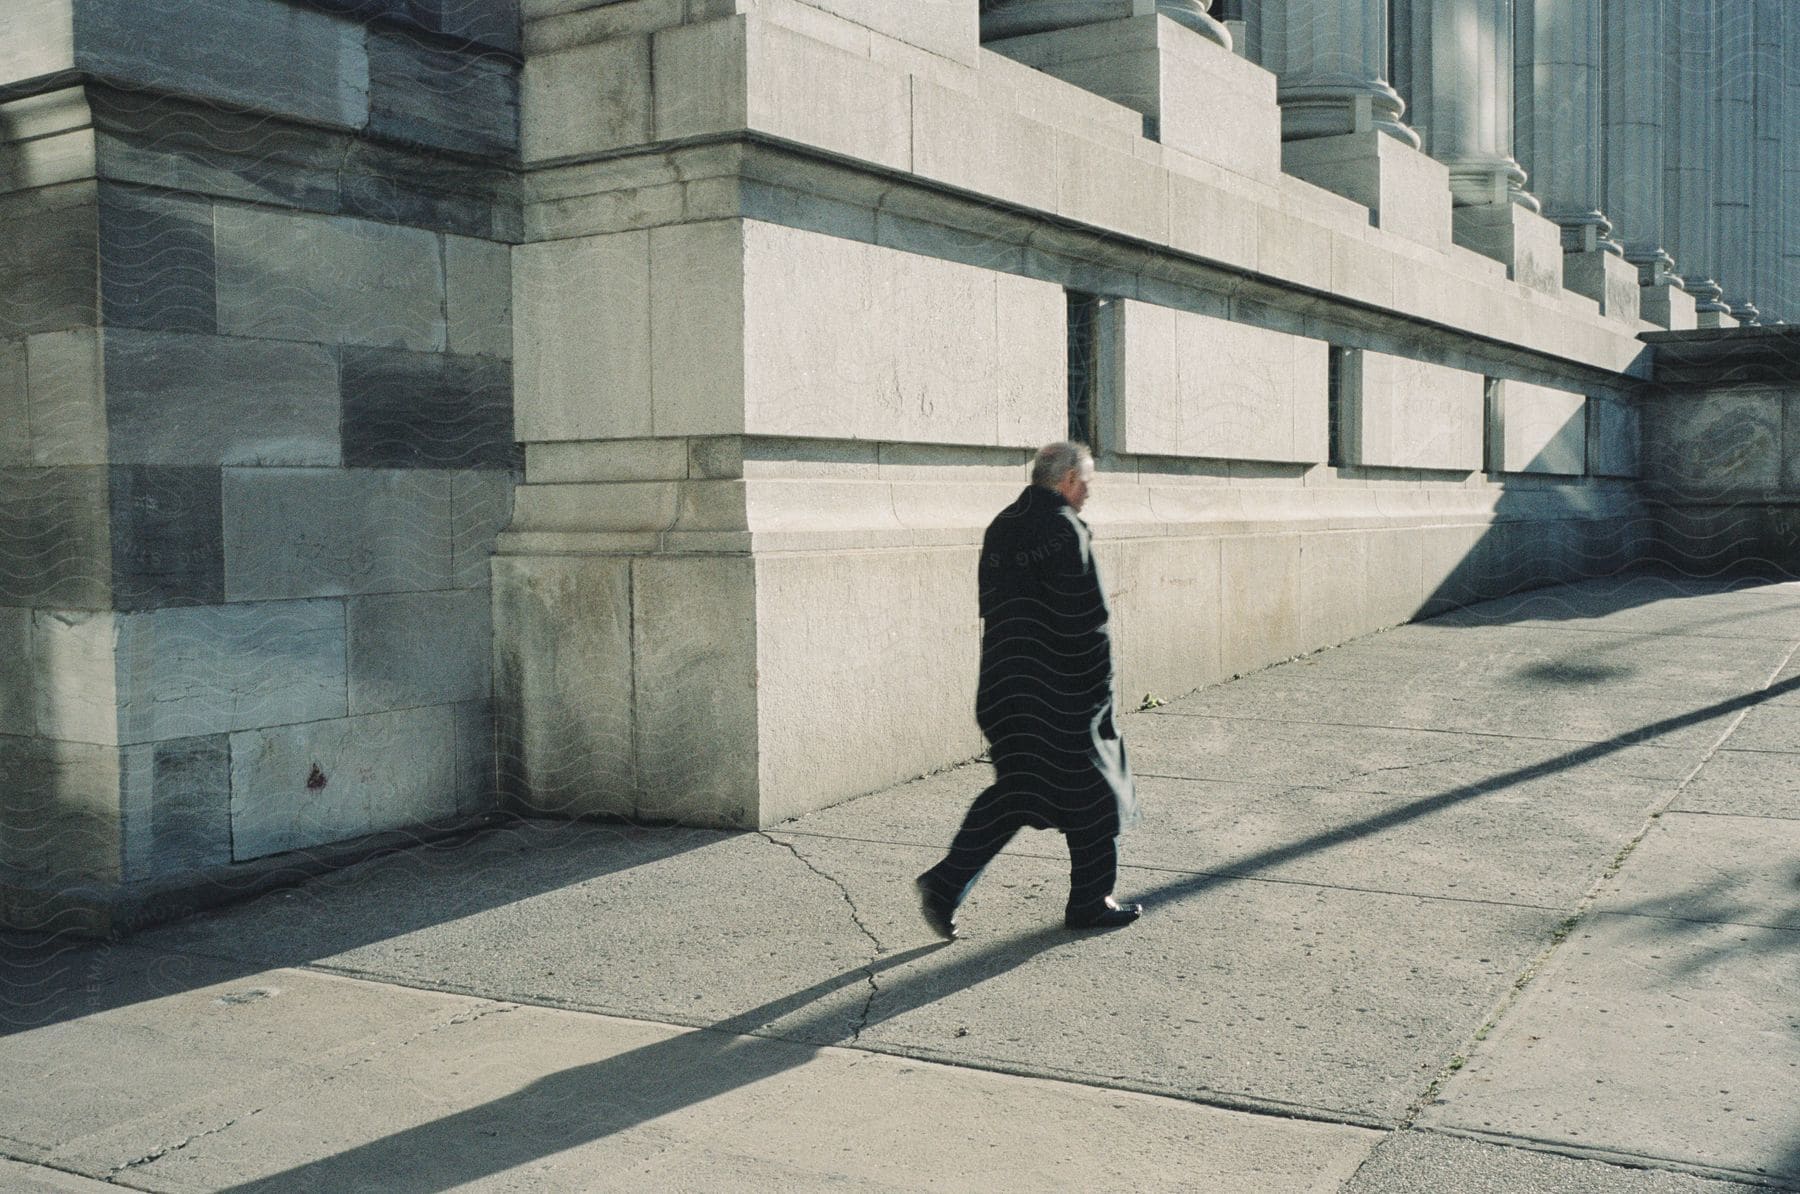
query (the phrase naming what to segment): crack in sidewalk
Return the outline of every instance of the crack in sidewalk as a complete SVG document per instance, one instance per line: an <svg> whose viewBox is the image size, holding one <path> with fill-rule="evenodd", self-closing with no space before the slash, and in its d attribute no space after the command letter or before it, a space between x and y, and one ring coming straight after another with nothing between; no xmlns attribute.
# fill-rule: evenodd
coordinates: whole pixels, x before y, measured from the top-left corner
<svg viewBox="0 0 1800 1194"><path fill-rule="evenodd" d="M859 1042L861 1033L867 1028L874 1000L880 992L873 965L874 958L886 952L886 947L864 920L846 885L839 879L822 869L798 850L792 842L778 839L766 831L757 830L758 835L774 845L784 848L806 868L835 887L849 910L852 921L874 946L875 954L862 968L869 989L848 1042L853 1045Z"/></svg>

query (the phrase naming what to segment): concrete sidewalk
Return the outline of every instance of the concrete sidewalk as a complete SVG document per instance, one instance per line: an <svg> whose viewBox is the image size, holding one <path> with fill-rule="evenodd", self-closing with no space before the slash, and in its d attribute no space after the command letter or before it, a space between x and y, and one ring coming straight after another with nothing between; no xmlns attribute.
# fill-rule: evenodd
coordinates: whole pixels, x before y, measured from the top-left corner
<svg viewBox="0 0 1800 1194"><path fill-rule="evenodd" d="M0 1040L0 1190L283 1190L902 1189L1711 1192L1800 1185L1800 586L1745 586L1639 577L1538 592L1369 637L1125 719L1146 817L1124 840L1121 894L1150 906L1143 922L1117 934L1071 934L1059 927L1067 864L1059 838L1027 833L990 870L961 914L965 938L939 945L920 922L909 882L941 849L989 771L968 765L757 834L516 822L457 845L419 848L116 945L15 940L3 957L9 1035Z"/></svg>

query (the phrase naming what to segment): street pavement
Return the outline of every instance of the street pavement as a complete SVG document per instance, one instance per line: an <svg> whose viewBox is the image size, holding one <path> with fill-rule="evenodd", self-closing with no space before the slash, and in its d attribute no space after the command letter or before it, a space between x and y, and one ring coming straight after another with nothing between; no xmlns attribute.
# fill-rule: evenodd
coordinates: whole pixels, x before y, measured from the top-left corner
<svg viewBox="0 0 1800 1194"><path fill-rule="evenodd" d="M937 943L920 919L910 880L940 852L989 769L967 764L757 833L513 820L455 842L423 844L242 904L105 943L19 937L6 943L0 1067L0 1191L1094 1190L1245 1192L1711 1194L1800 1185L1800 587L1634 576L1533 592L1363 638L1124 718L1145 817L1122 841L1120 895L1148 906L1138 925L1106 934L1062 929L1067 857L1057 836L1027 832L991 867L961 911L962 938Z"/></svg>

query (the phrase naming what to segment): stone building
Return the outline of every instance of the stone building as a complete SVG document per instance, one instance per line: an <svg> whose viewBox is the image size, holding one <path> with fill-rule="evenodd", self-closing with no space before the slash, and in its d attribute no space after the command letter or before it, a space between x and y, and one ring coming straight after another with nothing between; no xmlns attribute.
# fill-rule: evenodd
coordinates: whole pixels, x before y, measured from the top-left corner
<svg viewBox="0 0 1800 1194"><path fill-rule="evenodd" d="M1691 569L1794 562L1800 465L1800 229L1800 8L1767 0L1240 0L1019 0L13 0L0 11L0 899L9 923L101 930L198 891L238 890L496 809L760 826L974 756L975 550L983 524L1016 493L1032 446L1070 433L1096 444L1103 477L1091 510L1111 587L1123 693L1171 696L1360 634L1511 590L1662 561Z"/></svg>

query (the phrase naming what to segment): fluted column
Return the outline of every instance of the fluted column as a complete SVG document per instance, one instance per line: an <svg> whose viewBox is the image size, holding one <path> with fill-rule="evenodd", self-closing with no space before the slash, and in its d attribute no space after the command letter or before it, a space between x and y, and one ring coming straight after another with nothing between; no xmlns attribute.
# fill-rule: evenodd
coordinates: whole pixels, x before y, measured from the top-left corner
<svg viewBox="0 0 1800 1194"><path fill-rule="evenodd" d="M1374 128L1417 148L1420 139L1402 119L1406 106L1389 82L1387 0L1267 0L1247 13L1259 63L1276 74L1284 140L1294 140L1341 135Z"/></svg>
<svg viewBox="0 0 1800 1194"><path fill-rule="evenodd" d="M1783 158L1788 122L1799 114L1787 105L1788 77L1784 59L1785 11L1796 7L1785 0L1755 0L1754 75L1755 96L1754 179L1751 211L1749 292L1760 310L1760 323L1782 322L1792 317L1784 278L1786 243L1784 222L1789 201Z"/></svg>
<svg viewBox="0 0 1800 1194"><path fill-rule="evenodd" d="M1717 211L1712 201L1713 177L1712 156L1716 102L1714 46L1716 0L1679 0L1671 10L1670 46L1675 47L1677 76L1665 106L1665 127L1668 137L1665 164L1666 240L1687 291L1696 298L1696 310L1703 318L1729 314L1729 307L1720 302L1716 248ZM1722 0L1733 5L1741 0Z"/></svg>
<svg viewBox="0 0 1800 1194"><path fill-rule="evenodd" d="M1669 113L1671 89L1676 85L1678 61L1671 52L1672 0L1605 0L1605 92L1603 209L1613 222L1613 235L1622 244L1626 260L1637 266L1644 285L1681 281L1673 273L1678 267L1668 250L1665 217L1666 118Z"/></svg>
<svg viewBox="0 0 1800 1194"><path fill-rule="evenodd" d="M1783 241L1779 315L1785 322L1800 323L1800 6L1787 4L1783 6L1783 36L1782 55L1785 67L1786 118L1781 125L1784 190L1780 219Z"/></svg>
<svg viewBox="0 0 1800 1194"><path fill-rule="evenodd" d="M1716 278L1722 289L1721 299L1740 322L1755 323L1759 315L1750 290L1754 280L1752 229L1752 205L1756 181L1756 4L1751 0L1725 0L1714 5L1715 34L1713 78L1718 93L1713 112L1713 190Z"/></svg>
<svg viewBox="0 0 1800 1194"><path fill-rule="evenodd" d="M1523 189L1527 174L1513 156L1513 0L1394 0L1396 85L1410 106L1414 127L1421 133L1425 150L1449 168L1452 192L1458 205L1496 205L1512 202L1537 211L1538 201Z"/></svg>
<svg viewBox="0 0 1800 1194"><path fill-rule="evenodd" d="M1515 154L1530 176L1531 190L1543 203L1543 214L1562 227L1565 250L1621 252L1604 209L1601 179L1603 17L1603 0L1520 0L1515 23Z"/></svg>

